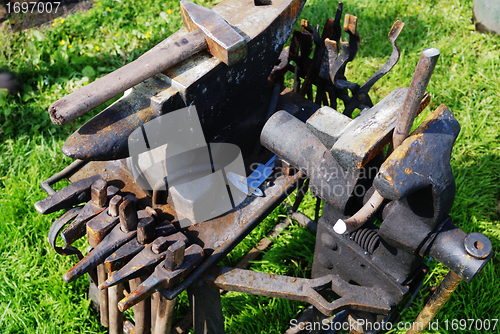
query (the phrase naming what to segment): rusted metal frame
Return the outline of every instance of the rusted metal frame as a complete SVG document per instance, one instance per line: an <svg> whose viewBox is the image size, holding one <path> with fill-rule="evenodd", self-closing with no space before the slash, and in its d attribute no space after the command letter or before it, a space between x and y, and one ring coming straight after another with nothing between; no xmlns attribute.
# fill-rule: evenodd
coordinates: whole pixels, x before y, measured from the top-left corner
<svg viewBox="0 0 500 334"><path fill-rule="evenodd" d="M222 267L212 267L204 277L207 282L216 286L221 289L271 297L282 298L292 300L305 301L313 305L324 315L329 316L346 309L384 314L390 313L391 306L387 296L377 288L368 288L349 284L336 275L328 275L314 279L306 279L251 271L234 268ZM319 292L330 289L341 298L329 303Z"/></svg>
<svg viewBox="0 0 500 334"><path fill-rule="evenodd" d="M105 263L103 264L108 272L115 272L108 278L111 280L115 277L120 275L123 270L123 266L127 264L137 254L148 246L145 244L139 244L138 239L143 239L145 243L152 242L152 237L161 237L175 232L175 228L171 224L167 222L154 226L149 223L153 218L145 216L146 211L142 209L139 213L139 217L143 217L139 220L138 229L138 238L130 241L121 247L114 253L106 259ZM157 304L153 304L149 298L134 306L134 315L135 323L134 330L136 334L149 334L153 324L153 312L156 316ZM128 275L127 279L129 282L131 291L136 288L145 280L146 276L141 276L133 278ZM136 261L136 267L140 268L144 261ZM147 230L153 227L155 231L154 236ZM100 289L100 292L108 293L108 291ZM105 284L109 282L102 282L100 286ZM141 224L147 221L147 225Z"/></svg>
<svg viewBox="0 0 500 334"><path fill-rule="evenodd" d="M244 221L236 235L232 239L228 240L215 249L213 253L206 258L206 260L178 285L171 289L161 291L164 296L170 300L176 297L189 286L199 279L204 272L219 262L235 247L266 217L290 194L297 185L297 181L304 175L300 171L294 175L289 177L283 176L276 180L274 187L280 187L279 191L275 192L270 198L261 198L265 202L260 206L258 211L252 212L242 213L242 216L249 214L248 218ZM246 208L241 208L242 212ZM213 223L217 223L216 219ZM282 179L280 183L280 178Z"/></svg>
<svg viewBox="0 0 500 334"><path fill-rule="evenodd" d="M349 314L346 310L339 312L333 319L330 323L344 323ZM327 334L335 334L339 332L339 330L334 329L324 333Z"/></svg>
<svg viewBox="0 0 500 334"><path fill-rule="evenodd" d="M278 59L278 63L274 67L269 76L268 81L268 86L273 86L274 84L278 84L283 87L285 86L284 79L285 74L288 70L289 60L289 56L290 46L286 46L282 51Z"/></svg>
<svg viewBox="0 0 500 334"><path fill-rule="evenodd" d="M423 331L428 325L432 319L433 319L448 300L453 293L461 282L462 280L459 276L450 270L430 299L417 317L413 324L412 328L406 334L415 334L422 333Z"/></svg>

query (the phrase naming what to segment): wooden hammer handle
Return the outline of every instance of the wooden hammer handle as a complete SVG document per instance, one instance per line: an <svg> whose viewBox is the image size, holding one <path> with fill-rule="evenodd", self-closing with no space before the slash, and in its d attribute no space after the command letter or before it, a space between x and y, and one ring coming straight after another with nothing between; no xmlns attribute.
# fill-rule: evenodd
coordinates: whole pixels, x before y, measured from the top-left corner
<svg viewBox="0 0 500 334"><path fill-rule="evenodd" d="M130 88L151 77L177 64L191 56L207 48L207 43L203 34L195 30L177 39L160 43L159 46L153 49L136 60L76 91L53 103L49 108L49 112L52 122L57 125L64 125L72 121Z"/></svg>

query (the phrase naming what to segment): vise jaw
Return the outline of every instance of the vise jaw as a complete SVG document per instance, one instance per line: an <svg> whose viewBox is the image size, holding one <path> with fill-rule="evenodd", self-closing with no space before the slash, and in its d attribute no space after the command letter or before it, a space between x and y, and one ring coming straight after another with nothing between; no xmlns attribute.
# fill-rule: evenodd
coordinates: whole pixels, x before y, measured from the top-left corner
<svg viewBox="0 0 500 334"><path fill-rule="evenodd" d="M387 214L384 218L384 223L380 226L379 234L390 244L409 253L415 253L424 239L437 225L451 209L454 200L455 190L455 184L450 164L451 150L460 130L459 124L447 106L441 105L390 155L382 165L373 183L374 188L385 198L393 201L385 210Z"/></svg>

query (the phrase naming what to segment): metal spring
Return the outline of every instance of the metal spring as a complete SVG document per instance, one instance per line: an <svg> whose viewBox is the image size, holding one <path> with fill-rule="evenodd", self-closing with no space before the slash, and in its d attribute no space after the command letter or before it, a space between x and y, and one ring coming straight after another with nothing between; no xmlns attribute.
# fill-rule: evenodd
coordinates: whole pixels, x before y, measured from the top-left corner
<svg viewBox="0 0 500 334"><path fill-rule="evenodd" d="M372 254L378 246L380 242L380 237L378 234L377 230L368 228L361 228L352 233L352 239L365 250L369 253Z"/></svg>

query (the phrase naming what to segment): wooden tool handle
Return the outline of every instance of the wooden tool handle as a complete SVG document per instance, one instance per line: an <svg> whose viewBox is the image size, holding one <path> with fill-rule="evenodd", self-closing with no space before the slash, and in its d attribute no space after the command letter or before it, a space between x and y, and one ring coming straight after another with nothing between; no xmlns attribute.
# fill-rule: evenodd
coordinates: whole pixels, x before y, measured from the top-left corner
<svg viewBox="0 0 500 334"><path fill-rule="evenodd" d="M160 43L161 46L153 49L138 59L95 81L53 103L49 108L49 112L52 122L57 125L64 125L85 114L96 107L102 104L128 89L153 76L179 63L189 57L207 48L207 44L204 36L198 31L193 31L178 39Z"/></svg>

